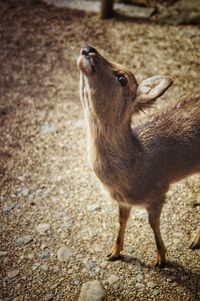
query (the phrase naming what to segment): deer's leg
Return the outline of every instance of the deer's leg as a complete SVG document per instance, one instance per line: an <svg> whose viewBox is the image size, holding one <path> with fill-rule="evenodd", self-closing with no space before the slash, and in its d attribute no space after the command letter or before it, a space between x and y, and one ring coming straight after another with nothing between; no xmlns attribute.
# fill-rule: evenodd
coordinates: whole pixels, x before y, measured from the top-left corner
<svg viewBox="0 0 200 301"><path fill-rule="evenodd" d="M130 214L131 208L119 206L119 228L118 235L116 241L113 246L111 253L108 255L108 259L109 261L113 261L118 259L121 257L120 254L121 250L123 249L123 245L125 232L126 227Z"/></svg>
<svg viewBox="0 0 200 301"><path fill-rule="evenodd" d="M157 267L161 268L165 266L166 260L165 253L166 255L166 249L163 241L161 236L160 229L160 217L163 205L163 202L160 203L156 202L156 203L147 208L148 213L149 223L153 231L156 243L157 249L157 258L156 267Z"/></svg>
<svg viewBox="0 0 200 301"><path fill-rule="evenodd" d="M196 236L194 240L190 246L190 249L195 250L196 249L200 249L200 227L197 232Z"/></svg>

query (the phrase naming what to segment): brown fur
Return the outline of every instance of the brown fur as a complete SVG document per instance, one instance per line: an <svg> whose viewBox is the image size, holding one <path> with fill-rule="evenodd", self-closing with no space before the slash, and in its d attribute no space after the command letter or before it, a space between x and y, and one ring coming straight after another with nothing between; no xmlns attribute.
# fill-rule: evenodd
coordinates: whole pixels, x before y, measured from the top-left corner
<svg viewBox="0 0 200 301"><path fill-rule="evenodd" d="M169 78L158 77L150 79L150 84L139 85L131 72L119 65L108 61L98 53L92 53L89 58L83 55L79 57L78 64L81 74L80 89L82 102L87 123L88 141L88 150L90 163L95 173L119 205L119 218L120 226L117 239L109 256L110 261L118 258L123 247L124 233L132 205L142 205L147 209L149 216L149 222L154 233L157 247L157 265L162 266L165 262L165 247L160 234L160 215L165 199L165 195L171 183L191 174L200 171L200 96L188 98L164 111L145 123L133 128L131 126L132 114L151 105L154 100L162 94L171 83ZM115 74L124 74L128 80L126 87L121 87ZM194 248L199 247L200 237L199 232L192 246Z"/></svg>

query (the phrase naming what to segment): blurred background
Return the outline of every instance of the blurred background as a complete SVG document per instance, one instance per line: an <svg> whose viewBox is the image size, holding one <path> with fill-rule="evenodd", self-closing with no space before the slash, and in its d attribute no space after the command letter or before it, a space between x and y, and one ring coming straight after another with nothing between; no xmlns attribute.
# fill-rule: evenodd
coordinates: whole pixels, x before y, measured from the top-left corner
<svg viewBox="0 0 200 301"><path fill-rule="evenodd" d="M82 110L79 98L79 73L77 69L76 62L81 46L90 45L96 48L109 59L127 66L135 75L138 82L148 77L159 74L170 76L175 82L150 111L140 115L141 119L147 119L152 115L186 95L199 93L200 57L200 30L199 26L200 8L199 1L173 0L160 1L152 0L118 1L99 1L29 0L0 0L0 180L1 186L0 241L0 301L39 300L78 300L82 285L88 281L98 279L106 290L106 300L164 300L174 300L195 301L199 300L199 252L191 252L188 248L198 226L200 203L200 175L195 175L174 185L167 195L167 203L163 211L161 228L168 251L168 257L173 263L169 268L162 271L155 270L153 266L155 259L155 248L153 236L148 224L146 213L138 209L134 209L127 230L125 250L128 259L124 262L107 263L106 258L117 230L117 207L115 203L102 194L97 181L87 164L85 129Z"/></svg>

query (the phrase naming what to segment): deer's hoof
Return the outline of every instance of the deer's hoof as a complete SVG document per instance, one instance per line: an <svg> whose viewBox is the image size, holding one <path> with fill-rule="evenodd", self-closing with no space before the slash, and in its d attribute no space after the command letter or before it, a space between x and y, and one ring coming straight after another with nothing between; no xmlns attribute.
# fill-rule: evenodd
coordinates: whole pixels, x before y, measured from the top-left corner
<svg viewBox="0 0 200 301"><path fill-rule="evenodd" d="M166 267L166 262L165 261L163 262L160 261L156 262L156 263L155 267L161 269Z"/></svg>
<svg viewBox="0 0 200 301"><path fill-rule="evenodd" d="M120 254L118 255L114 255L111 253L107 255L107 260L109 261L113 261L122 260L123 258L124 257Z"/></svg>
<svg viewBox="0 0 200 301"><path fill-rule="evenodd" d="M200 249L200 243L198 242L192 242L192 243L189 248L192 250Z"/></svg>

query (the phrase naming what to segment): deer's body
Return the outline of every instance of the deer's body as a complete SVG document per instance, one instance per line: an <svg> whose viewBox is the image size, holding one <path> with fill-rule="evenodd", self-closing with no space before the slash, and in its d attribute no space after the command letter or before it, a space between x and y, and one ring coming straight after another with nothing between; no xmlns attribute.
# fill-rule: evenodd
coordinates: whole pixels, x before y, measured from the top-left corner
<svg viewBox="0 0 200 301"><path fill-rule="evenodd" d="M112 128L108 140L106 133L101 133L98 123L94 123L92 130L89 143L92 150L89 156L91 160L93 169L98 177L116 199L120 201L129 203L130 205L145 204L151 199L151 195L156 194L162 194L166 192L170 184L193 173L200 171L200 97L194 97L185 100L175 106L156 116L151 120L134 128L127 128L127 133L122 133L123 137L119 137L119 141L114 143L110 137L115 135Z"/></svg>
<svg viewBox="0 0 200 301"><path fill-rule="evenodd" d="M81 98L87 122L88 144L90 163L97 176L109 191L111 195L119 204L119 215L120 227L117 239L110 255L111 260L118 258L122 249L125 229L132 205L141 205L146 207L149 215L149 222L154 232L158 255L157 262L160 266L165 263L165 248L159 229L159 220L166 193L171 183L192 174L200 171L200 97L191 97L164 111L145 123L135 127L131 128L131 116L141 108L162 94L171 83L171 79L157 77L150 79L138 86L133 74L119 66L107 61L92 48L85 48L82 52L78 62L81 73ZM101 78L97 71L108 68L108 79ZM122 87L118 87L112 78L111 73L121 77L120 82ZM192 248L200 247L200 234L198 233Z"/></svg>

